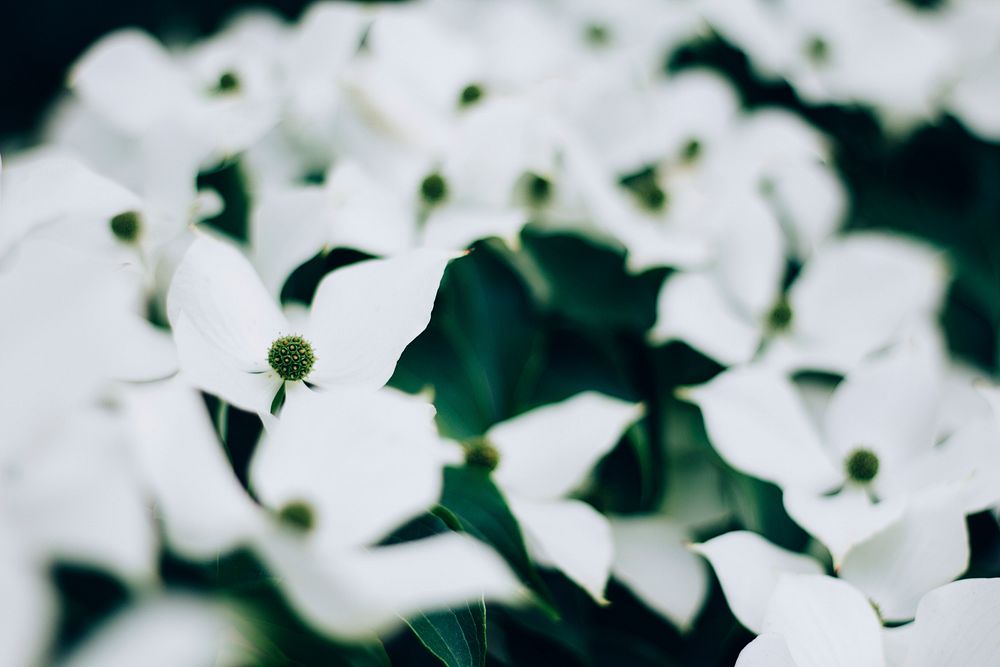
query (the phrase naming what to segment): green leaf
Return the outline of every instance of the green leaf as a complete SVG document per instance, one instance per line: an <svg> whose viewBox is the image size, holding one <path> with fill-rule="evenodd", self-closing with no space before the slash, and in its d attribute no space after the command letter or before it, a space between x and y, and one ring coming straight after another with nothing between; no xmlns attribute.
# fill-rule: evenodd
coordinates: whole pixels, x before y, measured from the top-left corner
<svg viewBox="0 0 1000 667"><path fill-rule="evenodd" d="M419 614L407 620L409 626L424 646L449 667L484 667L486 659L486 614L485 603L481 600L462 608L428 614Z"/></svg>
<svg viewBox="0 0 1000 667"><path fill-rule="evenodd" d="M465 467L446 467L444 487L440 504L457 519L464 531L492 546L501 555L520 578L538 597L538 601L548 613L556 615L551 596L529 556L520 527L499 490L494 484L485 470Z"/></svg>

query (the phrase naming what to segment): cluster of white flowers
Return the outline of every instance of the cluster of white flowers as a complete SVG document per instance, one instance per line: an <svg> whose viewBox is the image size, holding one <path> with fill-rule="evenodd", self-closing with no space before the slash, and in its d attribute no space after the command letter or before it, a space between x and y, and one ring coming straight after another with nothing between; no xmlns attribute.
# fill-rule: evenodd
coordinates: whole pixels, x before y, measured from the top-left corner
<svg viewBox="0 0 1000 667"><path fill-rule="evenodd" d="M27 667L51 660L59 610L49 566L69 561L111 573L135 592L136 602L58 663L72 666L245 664L266 627L236 605L162 586L157 570L164 549L197 564L248 549L266 566L291 608L316 632L342 641L365 641L416 615L485 598L490 604L532 604L531 578L473 530L450 530L395 544L385 538L440 503L447 474L470 469L497 490L533 562L562 573L602 604L612 575L682 632L693 625L709 593L709 563L737 620L757 635L738 662L747 667L989 666L1000 662L1000 580L961 578L971 558L965 517L1000 505L1000 399L987 376L950 358L937 318L950 281L947 262L934 247L887 233L842 231L850 198L831 161L831 142L797 115L777 108L746 111L726 78L703 68L667 74L663 63L675 49L714 30L745 51L760 74L786 79L807 101L871 106L894 128L952 113L983 137L1000 138L1000 10L993 0L957 0L935 10L882 0L823 3L783 0L492 0L432 0L392 6L316 4L294 25L261 12L242 15L215 37L175 50L134 29L107 35L79 58L39 147L5 157L0 183L0 366L7 380L0 392L0 645L5 667ZM780 487L786 513L812 538L808 555L784 550L751 531L720 533L734 517L714 461L674 439L667 494L656 513L603 514L576 493L650 406L589 390L514 416L461 443L439 434L432 397L386 388L406 347L428 327L442 278L477 241L499 238L526 282L541 280L519 249L524 228L538 234L578 236L622 256L630 274L667 267L647 345L681 341L725 368L708 382L676 393L700 408L710 444L731 469ZM230 238L206 222L229 205L199 175L237 164L248 207L246 238ZM311 259L344 247L371 257L325 273L308 305L281 298L290 275ZM244 475L233 468L225 434L230 409L256 414L264 427Z"/></svg>

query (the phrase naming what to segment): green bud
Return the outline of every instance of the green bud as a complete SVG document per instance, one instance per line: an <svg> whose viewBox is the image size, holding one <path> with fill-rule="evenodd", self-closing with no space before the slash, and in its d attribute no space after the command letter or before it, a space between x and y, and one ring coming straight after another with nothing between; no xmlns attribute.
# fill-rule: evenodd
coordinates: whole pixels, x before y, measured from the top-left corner
<svg viewBox="0 0 1000 667"><path fill-rule="evenodd" d="M227 70L221 74L214 92L221 94L225 94L238 92L242 86L239 77L233 72Z"/></svg>
<svg viewBox="0 0 1000 667"><path fill-rule="evenodd" d="M479 101L484 95L484 90L479 84L468 84L460 93L459 105L463 107L467 107L472 105Z"/></svg>
<svg viewBox="0 0 1000 667"><path fill-rule="evenodd" d="M303 500L288 502L278 512L278 516L281 521L287 525L297 530L304 532L310 531L315 526L315 519L314 512L311 506Z"/></svg>
<svg viewBox="0 0 1000 667"><path fill-rule="evenodd" d="M787 330L791 325L793 318L793 312L789 303L786 297L782 295L767 316L767 326L773 332L781 332Z"/></svg>
<svg viewBox="0 0 1000 667"><path fill-rule="evenodd" d="M698 139L692 138L686 142L681 151L681 160L685 163L692 163L700 156L702 149L702 144Z"/></svg>
<svg viewBox="0 0 1000 667"><path fill-rule="evenodd" d="M495 470L499 464L500 460L500 455L497 449L484 438L478 437L470 440L464 443L465 449L465 462L467 466L480 468L490 471Z"/></svg>
<svg viewBox="0 0 1000 667"><path fill-rule="evenodd" d="M609 28L603 24L593 23L586 26L585 31L585 38L588 43L595 46L602 46L606 45L610 42L611 36Z"/></svg>
<svg viewBox="0 0 1000 667"><path fill-rule="evenodd" d="M296 335L290 335L275 340L270 347L268 353L268 363L284 381L295 381L302 380L308 376L315 362L315 357L310 343L300 336Z"/></svg>
<svg viewBox="0 0 1000 667"><path fill-rule="evenodd" d="M142 228L141 219L141 215L136 211L128 211L116 215L110 219L110 228L114 236L120 241L124 243L133 243L137 241L141 233Z"/></svg>
<svg viewBox="0 0 1000 667"><path fill-rule="evenodd" d="M447 183L443 176L439 173L435 172L424 178L420 186L421 195L425 202L431 205L437 204L441 202L447 197L448 191Z"/></svg>
<svg viewBox="0 0 1000 667"><path fill-rule="evenodd" d="M530 203L537 206L543 205L549 201L552 195L553 187L551 181L544 177L534 174L529 174L527 184L527 193Z"/></svg>
<svg viewBox="0 0 1000 667"><path fill-rule="evenodd" d="M815 36L806 43L805 52L809 60L815 64L821 64L825 63L829 60L830 52L830 48L828 42L819 36Z"/></svg>
<svg viewBox="0 0 1000 667"><path fill-rule="evenodd" d="M877 476L879 469L879 460L876 454L872 450L865 448L857 448L850 453L847 458L845 464L845 469L848 476L851 480L861 483L866 483L871 481Z"/></svg>

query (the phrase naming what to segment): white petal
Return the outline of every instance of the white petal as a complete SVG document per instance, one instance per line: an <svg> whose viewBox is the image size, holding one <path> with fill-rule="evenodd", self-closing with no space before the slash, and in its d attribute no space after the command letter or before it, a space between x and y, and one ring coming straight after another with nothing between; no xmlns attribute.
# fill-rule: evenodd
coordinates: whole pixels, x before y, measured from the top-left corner
<svg viewBox="0 0 1000 667"><path fill-rule="evenodd" d="M988 667L996 664L1000 656L1000 579L971 579L948 584L927 594L921 601L918 608L909 653L910 659L906 667Z"/></svg>
<svg viewBox="0 0 1000 667"><path fill-rule="evenodd" d="M788 294L795 320L793 325L797 335L815 344L831 342L852 348L861 355L883 345L906 325L932 315L939 307L946 284L947 270L940 256L927 247L904 238L871 233L856 233L825 243L805 266Z"/></svg>
<svg viewBox="0 0 1000 667"><path fill-rule="evenodd" d="M539 562L557 569L579 585L601 604L605 601L604 592L611 569L613 556L613 547L611 529L607 519L588 504L577 500L562 500L543 502L524 499L512 495L507 498L511 510L524 530L532 556Z"/></svg>
<svg viewBox="0 0 1000 667"><path fill-rule="evenodd" d="M129 416L135 437L133 441L139 462L156 500L156 508L171 546L182 554L195 559L213 558L246 543L260 528L262 520L259 508L240 485L222 449L202 401L196 393L177 380L135 387L126 396Z"/></svg>
<svg viewBox="0 0 1000 667"><path fill-rule="evenodd" d="M970 552L963 508L955 494L945 491L927 495L915 501L902 518L850 551L844 560L840 575L855 585L877 603L885 619L896 621L912 618L923 593L957 578L968 567Z"/></svg>
<svg viewBox="0 0 1000 667"><path fill-rule="evenodd" d="M772 634L763 634L756 638L741 651L735 667L798 667L796 662L792 658L786 642L780 635Z"/></svg>
<svg viewBox="0 0 1000 667"><path fill-rule="evenodd" d="M880 625L874 610L867 600L847 583L833 578L819 575L785 575L778 584L771 599L763 625L763 632L780 634L784 638L797 667L884 667L884 663Z"/></svg>
<svg viewBox="0 0 1000 667"><path fill-rule="evenodd" d="M747 531L732 531L692 548L707 558L715 571L731 610L740 623L755 633L760 633L769 601L782 575L791 574L821 574L823 570L819 563L813 558L777 547L757 534Z"/></svg>
<svg viewBox="0 0 1000 667"><path fill-rule="evenodd" d="M582 483L594 465L616 445L627 427L641 417L642 406L593 392L584 392L558 403L540 407L496 425L485 436L498 450L501 459L493 477L501 488L511 493L534 499L554 499L564 496Z"/></svg>
<svg viewBox="0 0 1000 667"><path fill-rule="evenodd" d="M721 235L715 269L723 292L742 316L751 322L758 322L778 299L785 270L785 252L781 229L773 214L758 197L745 197L728 204L723 213L727 218L725 228Z"/></svg>
<svg viewBox="0 0 1000 667"><path fill-rule="evenodd" d="M193 91L189 89L178 67L164 48L150 36L137 30L123 30L104 37L89 49L75 65L70 76L70 86L88 105L119 128L131 133L138 133L148 130L158 123L174 117L179 110L189 108L194 101Z"/></svg>
<svg viewBox="0 0 1000 667"><path fill-rule="evenodd" d="M233 245L199 232L176 270L169 290L167 304L169 320L173 326L182 313L194 329L221 353L228 355L243 365L243 371L258 371L267 369L267 352L273 340L282 335L292 334L274 300L270 297L250 263Z"/></svg>
<svg viewBox="0 0 1000 667"><path fill-rule="evenodd" d="M372 388L381 387L390 378L405 347L426 328L445 267L455 254L421 249L387 259L365 261L334 271L320 282L313 301L307 337L313 343L317 360L310 380L320 385L357 385Z"/></svg>
<svg viewBox="0 0 1000 667"><path fill-rule="evenodd" d="M290 395L279 421L258 446L251 467L251 483L262 503L276 511L291 502L306 502L314 509L317 539L335 544L361 545L375 541L410 518L432 506L440 496L443 464L454 456L455 450L438 436L434 421L434 408L422 398L386 389L375 392L300 392L294 397Z"/></svg>
<svg viewBox="0 0 1000 667"><path fill-rule="evenodd" d="M908 462L896 475L880 481L878 490L888 496L912 494L939 486L951 486L961 494L964 511L968 514L986 510L1000 502L1000 433L992 419L979 419L970 422L926 453Z"/></svg>
<svg viewBox="0 0 1000 667"><path fill-rule="evenodd" d="M659 295L657 305L657 320L649 335L652 341L660 343L679 339L726 366L750 361L760 344L761 332L753 321L739 313L727 299L718 283L707 273L683 272L667 277Z"/></svg>
<svg viewBox="0 0 1000 667"><path fill-rule="evenodd" d="M786 164L770 174L774 185L774 195L780 216L789 223L787 231L795 244L796 254L801 258L807 258L837 229L844 218L847 207L847 194L844 186L829 166L816 160L797 161Z"/></svg>
<svg viewBox="0 0 1000 667"><path fill-rule="evenodd" d="M501 557L484 544L464 535L450 533L413 542L361 551L321 551L279 535L261 545L265 558L277 576L291 603L306 620L320 631L343 639L365 639L373 633L393 630L402 618L416 613L441 610L485 597L489 600L511 602L525 598L524 590Z"/></svg>
<svg viewBox="0 0 1000 667"><path fill-rule="evenodd" d="M689 629L702 606L708 591L708 576L703 562L687 545L689 538L686 530L670 518L654 517L617 517L611 519L614 549L613 575L627 586L639 599L669 620L682 631Z"/></svg>
<svg viewBox="0 0 1000 667"><path fill-rule="evenodd" d="M9 479L3 489L3 504L9 506L26 542L50 557L107 569L133 581L147 580L153 577L155 552L154 528L145 493L126 445L125 435L118 420L103 410L95 409L64 416L61 432L48 442L36 442L23 460L8 463Z"/></svg>
<svg viewBox="0 0 1000 667"><path fill-rule="evenodd" d="M914 624L909 624L892 628L883 628L882 633L883 645L886 661L886 667L904 667L908 665L907 659L914 636Z"/></svg>
<svg viewBox="0 0 1000 667"><path fill-rule="evenodd" d="M286 280L295 269L317 253L323 248L328 237L331 223L326 194L320 187L300 187L268 190L264 189L256 195L250 223L252 228L253 259L262 281L272 296L277 299Z"/></svg>
<svg viewBox="0 0 1000 667"><path fill-rule="evenodd" d="M250 372L240 362L212 344L191 324L186 314L180 313L171 320L183 378L192 385L212 394L237 407L264 416L269 414L272 402L282 382L274 371Z"/></svg>
<svg viewBox="0 0 1000 667"><path fill-rule="evenodd" d="M479 239L498 238L503 240L509 245L516 244L521 229L527 221L527 213L516 209L486 209L479 207L447 206L431 212L424 224L423 231L422 244L428 247L458 250L466 248Z"/></svg>
<svg viewBox="0 0 1000 667"><path fill-rule="evenodd" d="M865 490L850 484L835 495L821 496L806 491L786 490L783 497L784 506L790 517L804 529L823 543L832 555L835 566L840 564L851 548L886 527L902 515L905 505L900 499L889 499L876 504L870 500Z"/></svg>
<svg viewBox="0 0 1000 667"><path fill-rule="evenodd" d="M826 414L825 429L828 442L844 461L857 448L872 449L879 457L879 475L890 475L917 454L928 451L934 443L942 381L940 365L936 350L915 340L904 340L888 353L863 363L846 377L833 394Z"/></svg>
<svg viewBox="0 0 1000 667"><path fill-rule="evenodd" d="M176 596L141 602L138 606L122 612L98 630L97 635L88 640L63 663L63 667L133 667L140 664L146 667L201 667L208 665L227 667L242 664L240 644L246 641L238 634L224 609L200 598ZM242 656L245 661L250 656Z"/></svg>
<svg viewBox="0 0 1000 667"><path fill-rule="evenodd" d="M705 385L686 390L685 395L701 408L710 440L714 448L731 466L743 472L775 483L785 488L825 491L836 485L843 477L830 461L810 420L803 402L788 379L764 368L745 367L724 372Z"/></svg>
<svg viewBox="0 0 1000 667"><path fill-rule="evenodd" d="M403 198L386 184L368 175L358 165L346 161L338 162L328 177L327 195L331 205L331 234L329 240L331 247L343 247L354 248L373 255L390 255L414 247L417 219Z"/></svg>
<svg viewBox="0 0 1000 667"><path fill-rule="evenodd" d="M23 538L11 529L4 517L0 517L0 646L4 647L4 664L13 667L32 667L40 664L39 659L53 632L56 616L55 594L49 588L47 571L24 549Z"/></svg>

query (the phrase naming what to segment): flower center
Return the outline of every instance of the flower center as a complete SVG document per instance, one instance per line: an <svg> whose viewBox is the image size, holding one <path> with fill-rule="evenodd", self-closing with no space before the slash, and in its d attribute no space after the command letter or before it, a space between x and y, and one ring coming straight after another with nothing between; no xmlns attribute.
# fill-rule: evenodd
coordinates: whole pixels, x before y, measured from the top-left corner
<svg viewBox="0 0 1000 667"><path fill-rule="evenodd" d="M480 85L472 83L466 86L460 93L459 105L463 107L467 107L472 105L479 101L484 95L484 90Z"/></svg>
<svg viewBox="0 0 1000 667"><path fill-rule="evenodd" d="M683 145L681 152L681 162L688 164L693 163L700 156L702 149L701 141L695 138L691 138Z"/></svg>
<svg viewBox="0 0 1000 667"><path fill-rule="evenodd" d="M499 464L500 460L500 455L497 449L484 438L478 437L470 440L464 443L465 449L465 462L467 466L480 468L490 471L495 470Z"/></svg>
<svg viewBox="0 0 1000 667"><path fill-rule="evenodd" d="M313 528L315 524L315 518L313 509L307 502L298 500L287 503L278 511L278 517L282 522L291 527L303 532L307 532Z"/></svg>
<svg viewBox="0 0 1000 667"><path fill-rule="evenodd" d="M657 173L655 166L651 166L619 178L620 185L632 192L642 206L651 211L661 211L667 203L667 195L660 187L658 182Z"/></svg>
<svg viewBox="0 0 1000 667"><path fill-rule="evenodd" d="M587 42L595 46L602 46L606 45L610 42L611 34L608 27L599 23L592 23L586 26L584 35Z"/></svg>
<svg viewBox="0 0 1000 667"><path fill-rule="evenodd" d="M227 70L220 75L219 79L214 92L221 94L234 93L239 91L241 84L239 77L233 72Z"/></svg>
<svg viewBox="0 0 1000 667"><path fill-rule="evenodd" d="M854 481L861 483L866 483L871 481L877 476L879 468L879 460L876 454L872 450L861 447L852 451L848 456L845 462L845 467L848 477Z"/></svg>
<svg viewBox="0 0 1000 667"><path fill-rule="evenodd" d="M446 180L441 174L436 172L425 177L421 183L420 188L421 195L425 202L432 205L440 203L446 198L448 189Z"/></svg>
<svg viewBox="0 0 1000 667"><path fill-rule="evenodd" d="M544 177L534 174L529 174L527 184L527 193L531 204L538 206L543 205L548 202L552 195L552 185L551 181Z"/></svg>
<svg viewBox="0 0 1000 667"><path fill-rule="evenodd" d="M805 52L808 59L815 64L819 65L825 63L829 60L830 52L830 48L828 42L819 36L814 36L806 43Z"/></svg>
<svg viewBox="0 0 1000 667"><path fill-rule="evenodd" d="M136 211L128 211L116 215L110 219L110 228L114 236L119 240L125 243L134 243L139 237L141 230L141 215Z"/></svg>
<svg viewBox="0 0 1000 667"><path fill-rule="evenodd" d="M774 332L779 332L787 330L791 325L793 318L793 313L790 305L786 297L782 294L770 312L767 316L767 324L769 329Z"/></svg>
<svg viewBox="0 0 1000 667"><path fill-rule="evenodd" d="M301 380L308 376L315 362L315 357L310 343L300 336L296 335L290 335L275 340L271 345L268 352L268 363L284 381L296 381Z"/></svg>

